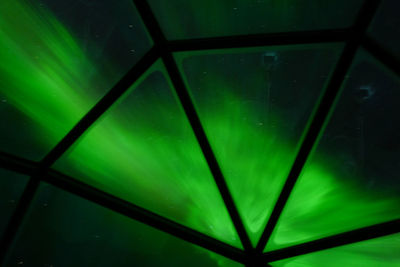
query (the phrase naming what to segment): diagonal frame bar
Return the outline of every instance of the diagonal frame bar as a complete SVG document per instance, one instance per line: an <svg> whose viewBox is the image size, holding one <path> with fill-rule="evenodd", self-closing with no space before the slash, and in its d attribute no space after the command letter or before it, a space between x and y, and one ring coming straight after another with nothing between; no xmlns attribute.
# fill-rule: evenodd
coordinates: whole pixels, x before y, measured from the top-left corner
<svg viewBox="0 0 400 267"><path fill-rule="evenodd" d="M132 84L155 62L158 57L157 50L151 48L136 65L131 68L101 100L84 116L62 140L41 160L33 171L32 175L24 191L12 216L7 225L5 233L0 241L0 266L4 266L4 262L8 251L10 248L20 226L39 187L42 178L51 166L61 155L67 151L71 145L110 107L123 93L127 91ZM14 162L9 161L9 164Z"/></svg>
<svg viewBox="0 0 400 267"><path fill-rule="evenodd" d="M206 136L204 129L201 124L200 120L189 95L172 54L168 49L167 41L147 1L137 0L133 0L134 3L155 44L161 46L161 57L173 84L178 97L195 135L212 174L230 216L238 234L245 251L250 251L252 249L251 243L239 214L217 161Z"/></svg>
<svg viewBox="0 0 400 267"><path fill-rule="evenodd" d="M400 219L391 221L370 226L354 230L324 238L289 247L269 252L263 254L263 260L266 262L270 262L288 258L306 254L336 247L381 237L398 233L400 233Z"/></svg>
<svg viewBox="0 0 400 267"><path fill-rule="evenodd" d="M304 137L303 141L287 179L262 235L256 247L257 252L262 253L273 232L281 214L286 204L305 163L313 148L321 131L330 111L332 110L333 104L337 96L343 81L351 65L357 51L361 44L368 26L380 4L381 0L366 0L358 15L353 29L353 33L346 43L342 53L330 80L328 84L325 92L318 106Z"/></svg>
<svg viewBox="0 0 400 267"><path fill-rule="evenodd" d="M400 62L372 39L364 34L381 0L366 0L354 26L347 29L333 29L314 31L262 34L183 40L166 40L146 0L133 0L155 42L154 46L109 92L52 150L39 164L0 151L0 167L31 176L30 180L8 225L5 236L0 240L0 265L3 265L4 259L14 239L41 181L47 182L55 186L158 229L249 266L266 266L268 262L295 256L368 239L400 232L400 221L396 220L382 224L366 227L348 232L263 254L261 254L273 230L301 170L312 149L334 101L343 79L347 72L357 49L362 46L396 74L400 75ZM172 54L176 51L186 51L229 48L239 48L259 46L316 43L329 43L332 42L346 42L346 46L338 63L322 100L314 116L280 197L255 251L251 245L225 181L194 107ZM175 89L202 149L218 187L245 248L244 252L203 234L110 195L53 170L49 168L131 85L138 78L161 56L174 85Z"/></svg>

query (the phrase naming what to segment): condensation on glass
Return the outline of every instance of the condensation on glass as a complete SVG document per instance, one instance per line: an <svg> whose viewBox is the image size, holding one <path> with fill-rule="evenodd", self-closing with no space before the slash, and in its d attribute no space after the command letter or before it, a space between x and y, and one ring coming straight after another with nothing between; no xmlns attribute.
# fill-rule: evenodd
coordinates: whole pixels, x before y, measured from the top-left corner
<svg viewBox="0 0 400 267"><path fill-rule="evenodd" d="M400 182L398 174L398 169L400 162L400 116L400 107L398 103L400 96L400 82L398 78L364 51L360 50L346 79L340 96L315 150L306 165L285 207L270 241L267 245L267 251L296 244L387 221L400 218Z"/></svg>
<svg viewBox="0 0 400 267"><path fill-rule="evenodd" d="M135 8L130 0L113 1L109 0L89 1L71 0L73 1L31 0L1 0L0 5L0 116L0 150L34 160L40 160L88 111L138 60L150 48L151 44L144 27Z"/></svg>
<svg viewBox="0 0 400 267"><path fill-rule="evenodd" d="M310 0L229 0L190 0L148 0L167 38L173 39L197 38L236 35L243 35L263 33L289 32L298 31L316 30L351 27L364 0L326 0L322 1Z"/></svg>
<svg viewBox="0 0 400 267"><path fill-rule="evenodd" d="M195 267L212 266L217 267L221 266L234 267L241 265L223 257L145 225L86 200L46 184L41 184L39 190L32 203L31 207L6 260L6 266L70 266L103 267L116 266L120 267L137 266L191 266Z"/></svg>
<svg viewBox="0 0 400 267"><path fill-rule="evenodd" d="M293 162L305 127L336 62L342 46L338 44L315 46L305 45L210 51L201 51L186 53L178 53L176 57L208 138L213 148L248 232L255 246L277 199Z"/></svg>
<svg viewBox="0 0 400 267"><path fill-rule="evenodd" d="M125 95L122 99L111 108L55 165L56 168L93 186L155 212L228 243L240 247L240 242L215 183L188 121L175 95L163 65L159 60Z"/></svg>

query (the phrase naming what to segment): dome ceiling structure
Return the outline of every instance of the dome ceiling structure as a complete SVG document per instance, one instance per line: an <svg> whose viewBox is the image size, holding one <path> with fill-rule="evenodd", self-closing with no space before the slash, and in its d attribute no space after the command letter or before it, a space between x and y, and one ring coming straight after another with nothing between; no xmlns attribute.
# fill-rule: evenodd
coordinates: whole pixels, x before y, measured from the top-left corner
<svg viewBox="0 0 400 267"><path fill-rule="evenodd" d="M238 0L234 1L130 0L17 1L5 0L0 3L0 150L0 266L8 266L300 266L400 266L400 128L400 79L399 1L394 0L328 0L323 3L312 0Z"/></svg>

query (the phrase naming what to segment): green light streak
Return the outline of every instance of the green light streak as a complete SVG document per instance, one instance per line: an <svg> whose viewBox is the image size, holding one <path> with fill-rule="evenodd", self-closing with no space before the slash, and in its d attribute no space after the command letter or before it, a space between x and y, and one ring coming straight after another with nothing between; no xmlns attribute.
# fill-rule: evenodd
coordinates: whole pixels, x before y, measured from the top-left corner
<svg viewBox="0 0 400 267"><path fill-rule="evenodd" d="M337 59L341 44L317 46L305 45L207 51L201 51L186 53L178 53L176 56L207 134L249 235L255 247L277 200L296 154L303 131L328 77ZM297 65L306 60L310 63L306 66ZM276 61L268 57L264 55L276 55ZM299 67L304 68L300 72Z"/></svg>
<svg viewBox="0 0 400 267"><path fill-rule="evenodd" d="M74 175L85 182L182 223L240 248L237 236L205 162L182 110L170 90L171 86L162 76L166 76L162 66L158 64L151 69L110 112L101 118L57 164L57 168ZM7 97L8 102L36 123L37 127L27 130L30 135L36 135L38 142L45 144L45 152L57 143L99 98L100 94L94 90L101 84L107 91L115 80L100 76L96 71L96 63L89 60L71 33L45 8L39 10L17 1L2 1L0 5L0 61L4 63L0 67L0 92ZM250 177L278 177L269 179L255 179L242 188L240 182L233 186L238 204L254 243L268 216L271 206L264 203L273 203L278 194L293 158L297 140L292 140L286 132L266 130L256 122L236 124L242 118L258 118L257 110L252 104L241 101L241 96L234 93L227 93L232 89L226 83L227 78L214 75L211 79L215 87L225 92L218 107L210 110L213 115L202 118L208 129L214 129L216 133L214 141L218 144L227 144L222 152L217 149L216 153L219 160L226 155L236 156L224 159L223 171L237 180ZM345 220L347 229L361 225L350 223L356 218L363 225L392 218L399 213L399 198L385 192L365 192L360 185L351 179L339 179L337 172L329 167L332 161L328 153L320 156L318 160L308 166L307 173L302 176L302 187L296 187L295 192L301 204L287 207L280 222L281 235L273 239L275 243L271 248L288 245L313 236L317 229L344 230L335 226L338 221L332 210L339 209L350 216ZM282 113L271 114L271 120L284 124ZM309 226L310 221L319 223L310 229L299 230L298 225ZM251 157L261 157L257 162L247 160ZM15 18L24 22L15 24ZM256 72L254 83L259 82ZM273 157L269 151L275 151Z"/></svg>
<svg viewBox="0 0 400 267"><path fill-rule="evenodd" d="M399 151L397 147L387 147L387 142L396 136L395 123L387 114L397 113L398 105L392 99L397 99L399 86L398 78L361 49L355 58L348 80L344 85L340 96L336 101L335 108L324 128L323 134L319 137L319 141L303 170L283 211L276 227L266 248L267 251L289 246L359 228L400 218L400 200L397 171L393 171L392 166L397 166ZM355 98L360 87L366 84L371 84L375 86L373 95L369 101L359 104ZM355 135L350 129L356 129ZM384 109L380 108L384 102ZM364 111L360 115L359 110Z"/></svg>
<svg viewBox="0 0 400 267"><path fill-rule="evenodd" d="M400 266L400 235L398 234L365 241L344 246L309 254L271 263L272 267L290 267L307 266L311 267L316 266L325 266L329 267L344 266L354 267L359 266L373 267L378 266L396 267Z"/></svg>
<svg viewBox="0 0 400 267"><path fill-rule="evenodd" d="M170 90L171 87L162 73L162 65L158 63L150 69L143 79L137 83L119 104L109 111L106 116L93 127L65 158L56 164L57 168L97 187L168 217L234 245L240 247L235 231L203 157L188 123L182 111Z"/></svg>
<svg viewBox="0 0 400 267"><path fill-rule="evenodd" d="M57 143L88 110L99 98L93 96L89 88L95 86L88 81L94 76L88 73L96 71L95 64L89 61L80 48L74 38L60 22L45 8L35 9L23 1L1 1L0 6L1 13L0 20L0 59L2 63L0 67L0 91L8 102L36 122L38 127L29 131L37 136L37 141L45 144L41 155ZM106 86L111 83L100 79L99 83L105 82Z"/></svg>
<svg viewBox="0 0 400 267"><path fill-rule="evenodd" d="M330 235L394 219L399 218L400 199L396 194L375 188L372 190L365 190L365 186L361 183L356 182L351 177L339 178L339 172L326 167L330 164L327 155L315 155L314 159L306 168L293 191L291 197L282 214L276 229L271 238L270 242L267 246L266 250L272 250L317 239Z"/></svg>
<svg viewBox="0 0 400 267"><path fill-rule="evenodd" d="M142 203L146 208L157 211L166 216L240 247L237 237L222 201L217 191L207 166L201 154L186 120L174 99L170 102L160 100L154 96L145 100L150 104L146 117L143 108L139 110L126 111L100 126L99 131L91 131L89 141L81 142L82 146L68 156L69 164L89 175L90 179L81 178L82 180L130 201L135 200L135 204ZM8 64L2 64L1 73L3 85L1 91L5 95L8 102L36 123L37 129L28 129L32 135L37 135L37 140L46 144L47 149L53 147L97 100L91 88L103 83L103 87L113 82L106 79L88 79L85 73L95 71L96 62L91 62L65 27L45 8L37 10L21 2L2 2L1 24L8 26L1 29L0 36L0 60ZM121 119L126 113L138 113L138 118L143 122L138 129L126 129L132 122ZM156 124L149 120L149 111L155 112L154 118L162 114L173 118L172 125L163 125L163 120ZM169 141L174 133L181 134L181 139ZM169 92L168 83L160 84L164 92ZM175 166L182 160L186 160L179 169ZM15 23L13 17L18 17L21 23ZM144 141L152 138L150 145ZM187 209L181 207L182 203L186 203ZM103 155L112 155L106 159ZM148 88L149 92L154 88ZM70 173L73 169L65 172Z"/></svg>
<svg viewBox="0 0 400 267"><path fill-rule="evenodd" d="M342 0L329 0L325 1L307 0L264 0L260 1L252 0L221 0L217 1L213 0L172 0L168 1L162 0L148 0L163 30L168 38L173 39L225 36L243 34L250 34L324 29L343 28L350 26L353 22L359 9L364 2L361 0L354 0L350 1Z"/></svg>

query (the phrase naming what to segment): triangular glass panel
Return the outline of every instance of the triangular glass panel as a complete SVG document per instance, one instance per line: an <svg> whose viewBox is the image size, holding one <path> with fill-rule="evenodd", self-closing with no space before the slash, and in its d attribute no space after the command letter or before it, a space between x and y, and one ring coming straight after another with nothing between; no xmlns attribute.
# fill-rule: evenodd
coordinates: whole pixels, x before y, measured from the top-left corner
<svg viewBox="0 0 400 267"><path fill-rule="evenodd" d="M26 176L9 171L8 170L0 169L0 239L4 232L15 209L28 181L28 177Z"/></svg>
<svg viewBox="0 0 400 267"><path fill-rule="evenodd" d="M188 121L175 95L163 65L159 60L108 112L89 129L73 148L56 163L56 168L86 183L190 227L235 246L241 246L225 206Z"/></svg>
<svg viewBox="0 0 400 267"><path fill-rule="evenodd" d="M6 260L6 266L70 266L103 267L116 266L120 267L137 266L190 266L194 267L215 266L238 267L242 265L212 252L184 241L107 209L98 205L47 184L41 184L38 192L33 201L30 209Z"/></svg>
<svg viewBox="0 0 400 267"><path fill-rule="evenodd" d="M245 49L189 52L176 54L180 68L212 147L215 153L253 245L257 242L286 179L304 130L341 50L341 44L332 45L302 45Z"/></svg>
<svg viewBox="0 0 400 267"><path fill-rule="evenodd" d="M267 246L268 251L324 237L391 220L400 218L400 183L398 172L400 161L400 116L400 107L398 101L400 97L400 80L363 51L359 51L329 120L325 125L325 128L303 170L284 209Z"/></svg>
<svg viewBox="0 0 400 267"><path fill-rule="evenodd" d="M397 56L398 59L400 59L400 20L399 12L400 8L400 1L394 0L383 0L379 9L370 27L369 31L371 36L378 42Z"/></svg>
<svg viewBox="0 0 400 267"><path fill-rule="evenodd" d="M354 0L350 1L344 0L325 1L305 0L300 1L296 0L216 0L148 0L158 21L168 39L182 39L256 34L263 33L289 32L341 28L351 27L364 0Z"/></svg>
<svg viewBox="0 0 400 267"><path fill-rule="evenodd" d="M323 266L330 267L344 266L349 267L360 267L358 266L371 267L381 266L390 267L396 267L400 266L400 234L397 234L364 241L317 252L299 256L275 262L270 263L271 266L276 267L298 267L302 266L315 267Z"/></svg>
<svg viewBox="0 0 400 267"><path fill-rule="evenodd" d="M151 46L151 42L135 8L130 0L113 1L109 0L89 1L72 0L64 1L42 0L38 1L24 0L19 1L9 0L0 0L0 117L0 150L34 160L39 160L54 147L89 110L144 54Z"/></svg>

